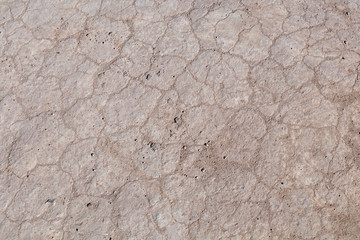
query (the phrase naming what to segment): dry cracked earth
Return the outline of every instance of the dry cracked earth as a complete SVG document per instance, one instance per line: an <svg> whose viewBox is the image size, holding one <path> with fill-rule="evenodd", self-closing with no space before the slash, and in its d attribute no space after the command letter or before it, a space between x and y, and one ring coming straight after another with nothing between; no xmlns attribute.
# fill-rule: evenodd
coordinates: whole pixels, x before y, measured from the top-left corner
<svg viewBox="0 0 360 240"><path fill-rule="evenodd" d="M53 240L188 239L296 239L351 240L360 239L360 84L359 77L360 51L360 2L355 0L75 0L0 0L0 239Z"/></svg>

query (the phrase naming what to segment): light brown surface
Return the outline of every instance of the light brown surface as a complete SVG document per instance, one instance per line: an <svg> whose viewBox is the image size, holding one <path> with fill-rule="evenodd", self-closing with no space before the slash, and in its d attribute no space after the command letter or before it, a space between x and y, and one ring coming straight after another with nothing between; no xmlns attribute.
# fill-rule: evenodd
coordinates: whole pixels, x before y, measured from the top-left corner
<svg viewBox="0 0 360 240"><path fill-rule="evenodd" d="M346 239L360 239L360 82L358 78L360 55L360 2L355 0L228 0L224 1L206 0L0 0L0 239L84 239L88 240L153 239Z"/></svg>

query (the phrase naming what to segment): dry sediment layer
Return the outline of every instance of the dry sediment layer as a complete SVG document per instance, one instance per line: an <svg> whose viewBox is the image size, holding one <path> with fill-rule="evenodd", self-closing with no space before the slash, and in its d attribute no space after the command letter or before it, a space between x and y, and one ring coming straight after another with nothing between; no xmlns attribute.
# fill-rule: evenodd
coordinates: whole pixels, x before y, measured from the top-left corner
<svg viewBox="0 0 360 240"><path fill-rule="evenodd" d="M11 0L0 0L0 239L84 239L88 240L149 239L348 239L359 239L360 233L360 82L358 78L360 54L360 2L353 0L225 0Z"/></svg>

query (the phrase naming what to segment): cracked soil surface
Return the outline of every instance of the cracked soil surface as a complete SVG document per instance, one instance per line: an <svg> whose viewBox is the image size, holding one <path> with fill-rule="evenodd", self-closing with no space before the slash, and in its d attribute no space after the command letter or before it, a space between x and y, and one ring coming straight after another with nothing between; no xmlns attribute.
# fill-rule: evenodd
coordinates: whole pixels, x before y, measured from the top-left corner
<svg viewBox="0 0 360 240"><path fill-rule="evenodd" d="M231 239L236 240L289 239L360 240L360 86L359 76L360 54L360 1L355 0L49 0L0 0L0 239L45 240L138 240Z"/></svg>

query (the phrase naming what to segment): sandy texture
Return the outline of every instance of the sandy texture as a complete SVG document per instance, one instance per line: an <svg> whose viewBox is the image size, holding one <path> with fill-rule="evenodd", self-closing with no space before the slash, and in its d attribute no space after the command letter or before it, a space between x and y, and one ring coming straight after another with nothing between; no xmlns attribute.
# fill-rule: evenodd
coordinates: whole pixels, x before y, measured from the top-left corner
<svg viewBox="0 0 360 240"><path fill-rule="evenodd" d="M351 240L360 239L360 84L359 77L360 51L360 2L355 0L76 0L0 0L0 239L45 240L108 240L261 239L294 239Z"/></svg>

